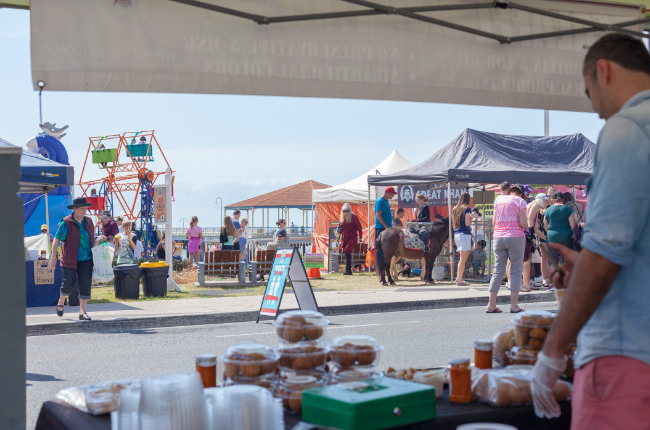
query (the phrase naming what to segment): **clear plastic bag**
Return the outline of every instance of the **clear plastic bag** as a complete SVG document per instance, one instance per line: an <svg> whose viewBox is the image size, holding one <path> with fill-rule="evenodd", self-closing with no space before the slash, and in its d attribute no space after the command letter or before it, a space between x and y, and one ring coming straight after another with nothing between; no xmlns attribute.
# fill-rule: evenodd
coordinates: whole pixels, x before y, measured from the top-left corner
<svg viewBox="0 0 650 430"><path fill-rule="evenodd" d="M497 332L493 338L493 368L501 368L511 364L509 360L509 353L511 349L515 344L515 329L513 325L510 325L503 328L498 332Z"/></svg>
<svg viewBox="0 0 650 430"><path fill-rule="evenodd" d="M112 412L118 409L119 405L119 399L121 391L127 387L139 387L141 381L132 379L127 380L109 381L101 383L68 388L60 391L55 397L84 412L96 415Z"/></svg>
<svg viewBox="0 0 650 430"><path fill-rule="evenodd" d="M472 389L473 397L477 400L487 403L493 406L516 406L532 404L532 397L530 387L531 377L533 366L525 365L519 365L515 366L511 366L501 369L488 369L479 371L473 374ZM556 381L554 392L557 402L565 401L570 398L571 390L571 384L565 381Z"/></svg>
<svg viewBox="0 0 650 430"><path fill-rule="evenodd" d="M105 242L92 248L93 266L92 283L105 283L111 281L114 277L112 265L114 253L114 248Z"/></svg>

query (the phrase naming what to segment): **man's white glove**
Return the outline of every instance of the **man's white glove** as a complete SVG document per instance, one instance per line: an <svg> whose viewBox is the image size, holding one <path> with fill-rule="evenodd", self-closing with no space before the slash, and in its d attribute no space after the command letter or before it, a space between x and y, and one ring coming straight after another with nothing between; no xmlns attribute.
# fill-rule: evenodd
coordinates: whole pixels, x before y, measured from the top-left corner
<svg viewBox="0 0 650 430"><path fill-rule="evenodd" d="M557 381L565 370L567 361L566 357L558 358L551 358L540 352L537 357L536 363L532 372L531 389L535 413L540 418L555 418L560 416L561 410L559 405L554 396L554 388Z"/></svg>

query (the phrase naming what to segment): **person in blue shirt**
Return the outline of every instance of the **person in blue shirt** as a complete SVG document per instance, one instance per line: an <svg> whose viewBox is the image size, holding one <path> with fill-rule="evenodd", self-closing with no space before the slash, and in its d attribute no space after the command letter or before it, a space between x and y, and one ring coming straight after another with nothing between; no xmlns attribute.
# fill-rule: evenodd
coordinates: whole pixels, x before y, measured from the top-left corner
<svg viewBox="0 0 650 430"><path fill-rule="evenodd" d="M586 92L594 109L606 122L598 138L592 178L587 181L589 218L585 225L581 252L576 252L560 244L550 244L566 260L561 270L551 269L551 279L556 288L567 288L565 300L547 336L532 373L531 389L536 415L548 418L560 416L560 408L553 396L553 389L566 364L566 352L568 345L578 339L574 361L576 369L572 397L572 430L613 428L628 429L646 429L650 420L650 287L648 276L650 257L650 195L638 189L650 183L650 54L642 41L622 33L612 33L602 37L590 47L584 60L583 70Z"/></svg>
<svg viewBox="0 0 650 430"><path fill-rule="evenodd" d="M375 239L386 229L392 227L392 217L389 200L393 198L397 193L393 187L387 187L385 190L383 195L376 200L374 209L375 213Z"/></svg>

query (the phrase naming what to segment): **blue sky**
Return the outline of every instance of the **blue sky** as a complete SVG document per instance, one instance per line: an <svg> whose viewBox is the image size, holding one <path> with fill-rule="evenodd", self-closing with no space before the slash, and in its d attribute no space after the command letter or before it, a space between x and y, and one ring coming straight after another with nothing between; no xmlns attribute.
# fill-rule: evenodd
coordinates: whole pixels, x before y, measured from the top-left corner
<svg viewBox="0 0 650 430"><path fill-rule="evenodd" d="M175 188L174 222L197 215L202 226L219 226L216 196L221 197L225 205L310 179L333 185L355 178L381 161L393 150L397 150L409 161L417 163L427 158L467 128L499 133L530 135L544 135L543 111L444 104L301 98L172 94L70 92L43 92L43 120L71 126L62 140L67 149L78 181L89 141L87 137L152 129L176 173ZM0 71L0 137L20 146L39 131L38 92L34 91L31 84L29 12L0 8L0 54L4 61ZM550 115L550 135L581 133L595 142L604 123L595 114L552 111ZM291 218L299 224L300 215L292 213ZM100 170L95 168L94 173L99 178Z"/></svg>

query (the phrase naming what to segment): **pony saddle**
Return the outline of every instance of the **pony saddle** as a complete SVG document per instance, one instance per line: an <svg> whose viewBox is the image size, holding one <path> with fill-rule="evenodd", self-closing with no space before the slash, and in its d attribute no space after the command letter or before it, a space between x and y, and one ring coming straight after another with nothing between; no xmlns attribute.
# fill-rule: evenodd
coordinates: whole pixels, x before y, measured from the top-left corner
<svg viewBox="0 0 650 430"><path fill-rule="evenodd" d="M424 232L428 237L428 233L425 229L421 229L421 231L415 231L404 229L403 232L403 242L404 248L413 250L417 250L427 252L429 248L425 242L428 238L426 239L422 237Z"/></svg>

